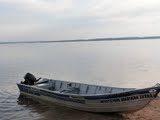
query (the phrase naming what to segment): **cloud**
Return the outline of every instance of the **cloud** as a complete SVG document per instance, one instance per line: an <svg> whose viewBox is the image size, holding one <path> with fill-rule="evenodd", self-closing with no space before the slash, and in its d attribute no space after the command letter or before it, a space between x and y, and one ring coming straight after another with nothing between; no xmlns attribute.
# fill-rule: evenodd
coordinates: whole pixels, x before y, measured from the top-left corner
<svg viewBox="0 0 160 120"><path fill-rule="evenodd" d="M160 27L159 19L160 20L159 14L160 8L160 0L140 0L142 1L134 0L125 0L121 1L113 0L77 0L11 0L0 0L0 26L1 24L0 33L0 40L16 40L24 38L27 39L39 40L43 38L43 41L46 37L46 40L71 39L89 38L100 37L114 37L123 36L146 35L159 35Z"/></svg>
<svg viewBox="0 0 160 120"><path fill-rule="evenodd" d="M15 40L21 38L22 41L23 39L23 38L28 36L31 35L32 35L36 32L34 31L39 31L37 30L41 29L45 27L41 25L31 24L27 25L29 24L24 25L26 24L3 24L2 26L1 24L0 31L0 40L2 41L6 41Z"/></svg>
<svg viewBox="0 0 160 120"><path fill-rule="evenodd" d="M0 3L5 4L7 4L17 9L23 10L27 12L28 10L28 12L39 13L47 13L54 14L66 11L66 10L71 8L72 4L72 0L66 0L68 1L64 0L59 1L57 0L50 1L46 0L47 1L43 0L11 0L13 1L7 0L0 0Z"/></svg>

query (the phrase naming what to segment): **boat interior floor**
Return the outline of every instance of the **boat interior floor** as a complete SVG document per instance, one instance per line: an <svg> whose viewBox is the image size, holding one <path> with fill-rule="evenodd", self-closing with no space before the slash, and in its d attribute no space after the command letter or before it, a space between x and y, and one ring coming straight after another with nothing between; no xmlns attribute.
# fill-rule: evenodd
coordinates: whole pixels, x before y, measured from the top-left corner
<svg viewBox="0 0 160 120"><path fill-rule="evenodd" d="M37 83L35 86L41 88L53 91L56 91L60 93L64 93L79 94L91 95L100 94L106 94L119 93L121 92L134 90L134 88L122 88L114 87L110 87L95 85L91 85L80 83L69 82L65 81L53 80L44 80L42 81Z"/></svg>

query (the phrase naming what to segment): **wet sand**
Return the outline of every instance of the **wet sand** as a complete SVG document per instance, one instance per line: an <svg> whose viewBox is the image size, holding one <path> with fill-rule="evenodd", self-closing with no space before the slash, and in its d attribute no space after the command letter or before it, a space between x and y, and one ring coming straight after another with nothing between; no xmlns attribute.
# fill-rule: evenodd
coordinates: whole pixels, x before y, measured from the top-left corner
<svg viewBox="0 0 160 120"><path fill-rule="evenodd" d="M144 108L140 110L135 112L125 113L117 114L119 113L93 113L80 111L64 107L62 107L54 106L54 109L50 108L50 110L46 111L43 113L42 114L42 120L75 120L160 120L160 100L154 100L148 105Z"/></svg>

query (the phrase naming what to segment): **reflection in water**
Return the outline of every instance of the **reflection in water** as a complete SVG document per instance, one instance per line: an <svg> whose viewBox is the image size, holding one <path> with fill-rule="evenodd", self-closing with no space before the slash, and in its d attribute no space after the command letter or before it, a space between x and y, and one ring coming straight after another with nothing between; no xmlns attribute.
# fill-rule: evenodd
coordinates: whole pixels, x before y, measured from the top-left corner
<svg viewBox="0 0 160 120"><path fill-rule="evenodd" d="M18 99L18 104L21 105L22 105L30 109L32 113L33 112L37 112L41 117L41 119L50 120L83 120L122 120L123 118L124 117L120 114L116 113L95 113L87 112L76 110L61 106L55 104L40 100L35 100L35 99L28 96L27 96L20 94L19 98Z"/></svg>
<svg viewBox="0 0 160 120"><path fill-rule="evenodd" d="M20 105L24 105L22 106L27 107L33 112L42 113L46 111L48 108L49 110L49 106L45 105L46 104L41 103L38 101L34 100L30 97L28 97L24 95L20 94L18 98L17 104L18 103Z"/></svg>

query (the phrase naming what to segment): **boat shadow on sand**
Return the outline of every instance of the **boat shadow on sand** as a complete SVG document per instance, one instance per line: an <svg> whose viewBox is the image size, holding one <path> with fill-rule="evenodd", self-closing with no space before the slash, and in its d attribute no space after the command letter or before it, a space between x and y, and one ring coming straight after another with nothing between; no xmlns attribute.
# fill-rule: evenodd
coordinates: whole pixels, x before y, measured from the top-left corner
<svg viewBox="0 0 160 120"><path fill-rule="evenodd" d="M53 103L48 102L41 100L36 99L31 97L20 94L18 98L18 104L24 107L25 107L33 112L34 112L40 115L42 119L43 120L53 120L51 119L58 120L123 120L126 118L122 115L124 114L116 113L97 113L87 112L76 110L62 106L57 105Z"/></svg>

